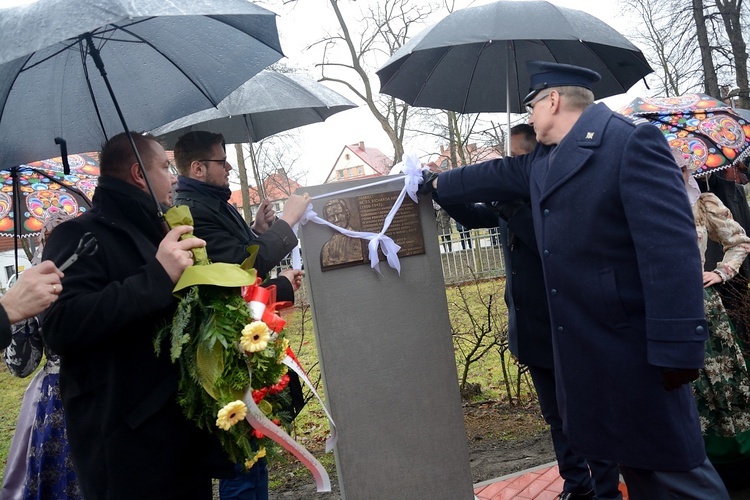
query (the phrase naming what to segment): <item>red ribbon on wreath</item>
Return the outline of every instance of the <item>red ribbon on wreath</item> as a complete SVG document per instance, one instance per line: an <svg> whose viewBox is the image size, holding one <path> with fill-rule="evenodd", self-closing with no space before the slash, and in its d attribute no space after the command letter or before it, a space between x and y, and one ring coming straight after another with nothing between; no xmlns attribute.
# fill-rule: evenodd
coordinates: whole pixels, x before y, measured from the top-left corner
<svg viewBox="0 0 750 500"><path fill-rule="evenodd" d="M271 331L278 333L284 328L286 321L277 314L275 311L293 306L293 303L289 301L276 301L277 290L275 285L264 287L260 285L261 279L256 277L256 283L249 286L242 287L241 291L243 299L248 303L254 320L259 321L263 321Z"/></svg>

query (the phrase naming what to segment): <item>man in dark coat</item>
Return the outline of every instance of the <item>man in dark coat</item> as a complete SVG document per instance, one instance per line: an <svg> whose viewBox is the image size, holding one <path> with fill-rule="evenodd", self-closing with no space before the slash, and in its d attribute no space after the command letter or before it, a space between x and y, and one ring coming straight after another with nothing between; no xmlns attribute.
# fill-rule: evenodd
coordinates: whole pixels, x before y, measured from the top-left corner
<svg viewBox="0 0 750 500"><path fill-rule="evenodd" d="M310 199L307 195L292 195L287 199L283 215L269 227L268 221L273 219L273 212L266 199L262 201L252 229L245 221L235 207L228 202L231 195L229 176L232 166L227 160L224 142L222 135L204 131L194 131L181 136L174 148L176 166L179 174L174 205L189 205L194 222L195 234L206 241L208 257L213 262L235 263L240 264L249 256L249 248L252 244L259 247L253 267L263 279L299 243L291 227L297 223L305 212ZM302 275L301 271L289 270L282 273L283 279L273 280L270 284L276 284L279 300L294 301L293 284L299 286Z"/></svg>
<svg viewBox="0 0 750 500"><path fill-rule="evenodd" d="M178 366L169 360L169 346L163 346L161 357L154 354L155 329L171 320L178 301L171 292L185 268L192 264L190 249L206 245L204 241L193 237L180 242L179 237L193 229L187 225L174 228L166 234L126 134L113 137L104 145L100 159L101 174L90 211L59 226L50 236L43 255L60 266L75 250L82 236L89 231L97 238L98 252L82 258L66 270L63 280L64 290L43 318L43 338L50 348L61 356L60 385L72 455L86 499L211 499L211 476L231 473L232 466L217 440L186 419L177 401ZM164 149L151 137L131 132L157 200L167 206L171 201L171 190L174 180Z"/></svg>
<svg viewBox="0 0 750 500"><path fill-rule="evenodd" d="M616 463L598 460L589 461L573 452L563 430L555 389L555 373L552 352L552 338L542 264L537 247L530 205L527 200L517 200L511 203L499 204L472 203L460 205L446 205L445 210L455 219L468 228L498 227L505 261L505 302L508 307L508 342L510 350L520 363L528 366L545 422L549 425L560 475L564 480L560 500L607 499L621 499L622 495L619 490L620 476ZM510 128L510 155L517 156L531 153L536 146L534 128L526 123Z"/></svg>
<svg viewBox="0 0 750 500"><path fill-rule="evenodd" d="M703 498L728 498L727 492L705 454L695 403L688 382L696 378L703 363L707 330L703 308L701 263L692 214L680 173L660 130L614 113L603 104L593 105L592 86L600 75L590 70L570 65L533 61L528 63L532 90L525 100L539 145L528 155L491 161L442 173L420 190L436 189L441 204L498 201L502 203L530 197L537 245L542 259L552 327L557 395L564 428L574 452L589 459L618 462L632 499Z"/></svg>
<svg viewBox="0 0 750 500"><path fill-rule="evenodd" d="M206 241L207 254L211 261L240 264L249 256L249 246L258 245L254 267L262 279L298 244L297 238L291 228L304 214L310 201L309 195L291 195L286 202L283 215L269 226L275 215L266 200L262 200L253 228L249 227L235 207L228 203L231 192L229 186L229 173L232 167L227 160L223 135L204 131L194 131L181 136L175 145L174 154L179 174L175 204L189 206L194 222L196 235ZM220 495L223 500L264 500L268 498L268 476L266 459L262 458L247 473L240 473L244 466L237 464L238 476L220 481ZM266 282L264 286L276 285L277 290L277 300L294 302L294 292L300 287L303 274L301 270L289 269L281 272L278 278ZM301 385L296 373L289 370L289 387L292 404L290 411L293 416L300 411L304 403Z"/></svg>

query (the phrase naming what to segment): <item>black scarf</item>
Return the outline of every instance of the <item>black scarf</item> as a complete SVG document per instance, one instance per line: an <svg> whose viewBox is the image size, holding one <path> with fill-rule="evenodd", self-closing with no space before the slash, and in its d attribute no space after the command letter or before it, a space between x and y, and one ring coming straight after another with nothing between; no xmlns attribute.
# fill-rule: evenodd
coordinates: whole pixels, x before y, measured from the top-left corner
<svg viewBox="0 0 750 500"><path fill-rule="evenodd" d="M163 221L158 217L156 203L154 199L147 193L135 186L116 178L107 176L100 176L98 182L96 191L93 200L95 206L105 200L101 198L107 198L112 201L117 208L124 213L153 241L158 244L164 236ZM167 208L162 205L162 212Z"/></svg>
<svg viewBox="0 0 750 500"><path fill-rule="evenodd" d="M188 192L192 191L210 195L224 202L228 202L231 196L231 191L229 187L216 186L194 179L179 175L176 191L179 192L184 191Z"/></svg>

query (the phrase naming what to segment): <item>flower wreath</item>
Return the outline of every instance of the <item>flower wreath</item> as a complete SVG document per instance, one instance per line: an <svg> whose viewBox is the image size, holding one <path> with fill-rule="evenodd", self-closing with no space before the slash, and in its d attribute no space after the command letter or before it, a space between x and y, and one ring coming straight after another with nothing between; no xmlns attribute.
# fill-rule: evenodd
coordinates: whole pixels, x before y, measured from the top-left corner
<svg viewBox="0 0 750 500"><path fill-rule="evenodd" d="M285 321L275 313L276 308L292 306L289 302L275 303L275 287L262 288L254 270L246 265L252 263L254 256L241 266L209 262L204 247L193 251L195 264L186 270L174 290L180 299L171 324L167 324L158 331L154 344L158 356L165 340L169 339L171 361L180 363L178 400L186 416L201 428L217 436L233 463L243 463L248 470L274 446L275 442L252 427L246 418L249 408L243 400L250 387L253 401L264 415L277 425L287 425L292 421L289 391L285 390L289 382L287 367L282 362L288 353L289 343L283 331ZM187 206L171 208L165 216L170 227L193 223Z"/></svg>

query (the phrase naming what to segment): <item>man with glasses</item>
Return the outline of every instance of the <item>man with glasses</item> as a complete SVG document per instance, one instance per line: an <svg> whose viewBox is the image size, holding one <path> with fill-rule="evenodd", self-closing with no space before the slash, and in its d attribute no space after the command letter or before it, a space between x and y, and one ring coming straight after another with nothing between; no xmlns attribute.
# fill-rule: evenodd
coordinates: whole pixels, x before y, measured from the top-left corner
<svg viewBox="0 0 750 500"><path fill-rule="evenodd" d="M536 240L542 263L551 322L558 402L564 429L574 452L591 460L607 460L619 463L631 499L703 498L725 499L729 496L704 451L696 407L689 383L703 366L707 326L704 318L700 260L692 214L678 167L660 130L617 114L601 103L594 106L592 88L601 75L584 67L530 60L531 91L525 99L539 145L528 155L494 160L424 178L423 194L435 190L438 203L494 202L507 203L520 198L530 199Z"/></svg>
<svg viewBox="0 0 750 500"><path fill-rule="evenodd" d="M262 200L253 227L249 227L235 207L228 202L231 195L229 176L232 167L227 161L223 135L204 131L192 131L180 137L173 150L178 174L175 205L189 205L194 222L195 234L206 241L207 253L210 261L241 264L249 255L249 246L258 245L254 266L259 276L263 278L297 245L298 241L291 228L304 214L310 201L309 195L292 195L287 199L282 217L276 220L267 200ZM220 483L221 499L263 500L268 498L268 476L266 460L262 458L248 473L240 474L235 479L223 479ZM264 286L275 285L277 289L277 300L294 302L294 292L300 287L303 274L300 270L289 269L281 272L278 278L267 281ZM294 416L303 406L302 390L297 375L289 371L292 406L289 410Z"/></svg>

